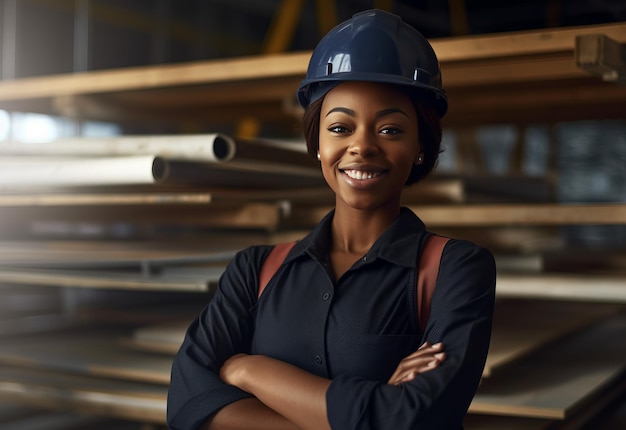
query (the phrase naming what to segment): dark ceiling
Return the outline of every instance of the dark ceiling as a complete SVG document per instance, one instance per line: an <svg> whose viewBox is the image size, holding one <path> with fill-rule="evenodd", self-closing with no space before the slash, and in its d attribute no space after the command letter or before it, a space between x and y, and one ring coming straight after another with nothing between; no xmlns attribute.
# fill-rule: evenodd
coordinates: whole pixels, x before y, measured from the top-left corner
<svg viewBox="0 0 626 430"><path fill-rule="evenodd" d="M348 18L354 13L374 7L381 7L398 14L429 38L433 38L616 22L626 21L626 0L451 0L445 1L421 0L152 0L1 0L0 5L0 61L4 61L2 79L78 71L254 55L267 52L266 42L269 34L276 34L282 41L277 49L284 51L311 50L329 27ZM291 30L271 31L281 19L294 24Z"/></svg>

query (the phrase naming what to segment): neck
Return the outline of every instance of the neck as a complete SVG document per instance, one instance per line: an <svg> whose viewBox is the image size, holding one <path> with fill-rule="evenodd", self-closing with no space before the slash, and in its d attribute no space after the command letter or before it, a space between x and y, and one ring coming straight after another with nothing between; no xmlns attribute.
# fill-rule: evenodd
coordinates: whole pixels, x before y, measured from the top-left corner
<svg viewBox="0 0 626 430"><path fill-rule="evenodd" d="M385 230L393 223L400 213L400 206L391 209L385 208L378 210L360 210L341 205L337 205L332 224L333 250L337 252L343 252L353 254L362 255L366 253Z"/></svg>

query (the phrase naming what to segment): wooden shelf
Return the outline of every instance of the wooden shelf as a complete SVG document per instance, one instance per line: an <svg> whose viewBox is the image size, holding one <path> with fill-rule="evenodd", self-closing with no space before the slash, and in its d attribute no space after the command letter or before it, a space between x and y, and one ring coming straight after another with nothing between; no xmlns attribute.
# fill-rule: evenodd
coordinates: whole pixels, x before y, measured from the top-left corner
<svg viewBox="0 0 626 430"><path fill-rule="evenodd" d="M293 52L284 54L171 64L28 78L0 82L0 109L38 112L83 118L124 122L173 123L201 121L207 124L232 123L244 116L293 125L299 123L300 112L295 103L295 90L305 74L310 52ZM574 59L576 35L603 34L621 43L626 43L626 23L431 40L440 60L445 87L450 99L450 111L445 123L450 126L509 121L515 122L548 121L597 117L625 117L626 87L603 81L576 66Z"/></svg>

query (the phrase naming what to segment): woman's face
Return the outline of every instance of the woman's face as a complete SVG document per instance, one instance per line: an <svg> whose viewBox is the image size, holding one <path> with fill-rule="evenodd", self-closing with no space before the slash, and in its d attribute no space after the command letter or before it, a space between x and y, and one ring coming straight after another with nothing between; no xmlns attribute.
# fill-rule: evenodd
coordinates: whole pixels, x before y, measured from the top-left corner
<svg viewBox="0 0 626 430"><path fill-rule="evenodd" d="M401 192L415 162L420 163L421 150L418 137L418 120L410 98L389 85L365 82L344 82L331 90L324 98L320 115L319 152L322 171L326 181L336 194L336 202L357 209L375 209L383 207L399 207Z"/></svg>

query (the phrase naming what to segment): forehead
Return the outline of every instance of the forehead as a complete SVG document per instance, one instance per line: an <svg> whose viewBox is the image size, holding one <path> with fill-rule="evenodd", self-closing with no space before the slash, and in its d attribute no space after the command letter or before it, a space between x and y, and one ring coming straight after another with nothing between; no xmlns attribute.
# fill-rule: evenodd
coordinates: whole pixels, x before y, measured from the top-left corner
<svg viewBox="0 0 626 430"><path fill-rule="evenodd" d="M370 107L384 108L398 107L412 111L414 110L410 97L398 88L394 86L382 83L353 81L346 81L336 86L326 94L322 107L322 111L327 111L338 106L342 106L366 109Z"/></svg>

